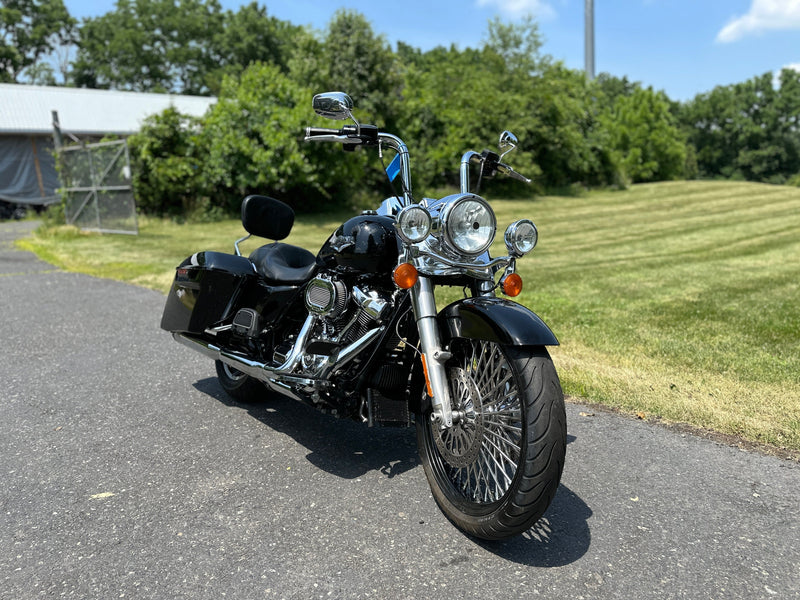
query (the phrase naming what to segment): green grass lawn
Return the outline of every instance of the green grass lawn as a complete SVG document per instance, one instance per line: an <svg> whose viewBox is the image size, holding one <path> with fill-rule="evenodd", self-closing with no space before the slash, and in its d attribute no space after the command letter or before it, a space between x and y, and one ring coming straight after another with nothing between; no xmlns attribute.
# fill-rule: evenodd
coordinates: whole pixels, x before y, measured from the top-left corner
<svg viewBox="0 0 800 600"><path fill-rule="evenodd" d="M581 197L544 197L533 200L492 201L500 230L493 254L503 253L502 231L511 220L530 216L540 229L539 247L518 265L526 286L519 300L544 318L563 344L552 351L567 394L653 418L686 423L797 451L800 447L800 314L797 300L800 277L800 188L729 182L676 182L634 186L621 192L594 192ZM237 221L199 225L177 225L163 220L141 219L139 237L85 234L66 228L39 231L21 244L59 267L167 290L176 263L201 248L232 252L233 241L244 233ZM316 251L327 236L347 215L300 217L288 241ZM456 299L461 290L446 290L440 300ZM245 252L264 242L250 239L244 246Z"/></svg>

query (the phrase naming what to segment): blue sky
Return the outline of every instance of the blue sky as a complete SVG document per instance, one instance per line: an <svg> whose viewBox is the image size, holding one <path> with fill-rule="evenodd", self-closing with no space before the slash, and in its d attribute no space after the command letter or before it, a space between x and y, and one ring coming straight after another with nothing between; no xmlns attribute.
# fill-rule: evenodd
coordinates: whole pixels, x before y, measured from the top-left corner
<svg viewBox="0 0 800 600"><path fill-rule="evenodd" d="M595 0L595 51L596 73L607 72L665 91L673 100L687 100L716 86L740 82L755 76L789 66L800 70L800 0ZM537 17L544 40L543 51L573 68L584 68L584 0L402 0L396 3L377 0L272 0L265 3L270 15L322 31L338 8L355 9L368 17L375 31L392 43L400 40L425 50L441 45L457 44L461 48L479 46L485 35L487 22L495 15L512 22L529 13ZM73 17L97 16L113 9L114 0L64 0ZM244 2L239 0L220 0L224 8L235 9Z"/></svg>

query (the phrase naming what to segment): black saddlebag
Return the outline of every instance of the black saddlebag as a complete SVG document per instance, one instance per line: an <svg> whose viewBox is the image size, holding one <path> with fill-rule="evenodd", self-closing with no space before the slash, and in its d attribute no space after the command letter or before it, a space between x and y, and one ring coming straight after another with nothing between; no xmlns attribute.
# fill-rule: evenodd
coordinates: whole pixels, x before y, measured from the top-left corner
<svg viewBox="0 0 800 600"><path fill-rule="evenodd" d="M199 334L223 320L235 309L232 301L248 280L254 280L257 276L251 261L245 257L209 251L197 253L186 259L177 267L175 277L168 296L161 322L161 328L171 332L183 332Z"/></svg>

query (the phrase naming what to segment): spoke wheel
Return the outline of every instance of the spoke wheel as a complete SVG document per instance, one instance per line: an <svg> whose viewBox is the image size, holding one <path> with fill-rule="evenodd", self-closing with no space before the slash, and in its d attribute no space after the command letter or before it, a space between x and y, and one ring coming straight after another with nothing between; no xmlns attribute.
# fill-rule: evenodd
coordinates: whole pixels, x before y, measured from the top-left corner
<svg viewBox="0 0 800 600"><path fill-rule="evenodd" d="M453 358L446 364L455 425L443 430L430 420L430 413L417 416L417 430L422 462L436 500L447 516L458 526L469 533L487 539L500 539L525 531L541 516L555 494L563 467L566 444L566 422L562 392L551 361L544 348L530 349L506 348L492 342L477 340L456 340L453 344Z"/></svg>

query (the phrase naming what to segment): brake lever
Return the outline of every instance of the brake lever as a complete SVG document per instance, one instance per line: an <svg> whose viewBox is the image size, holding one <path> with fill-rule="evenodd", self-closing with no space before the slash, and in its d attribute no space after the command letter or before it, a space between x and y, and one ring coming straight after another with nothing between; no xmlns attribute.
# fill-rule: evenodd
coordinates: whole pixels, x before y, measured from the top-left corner
<svg viewBox="0 0 800 600"><path fill-rule="evenodd" d="M512 178L527 184L531 184L532 180L515 171L513 168L506 164L502 163L497 163L496 170Z"/></svg>

